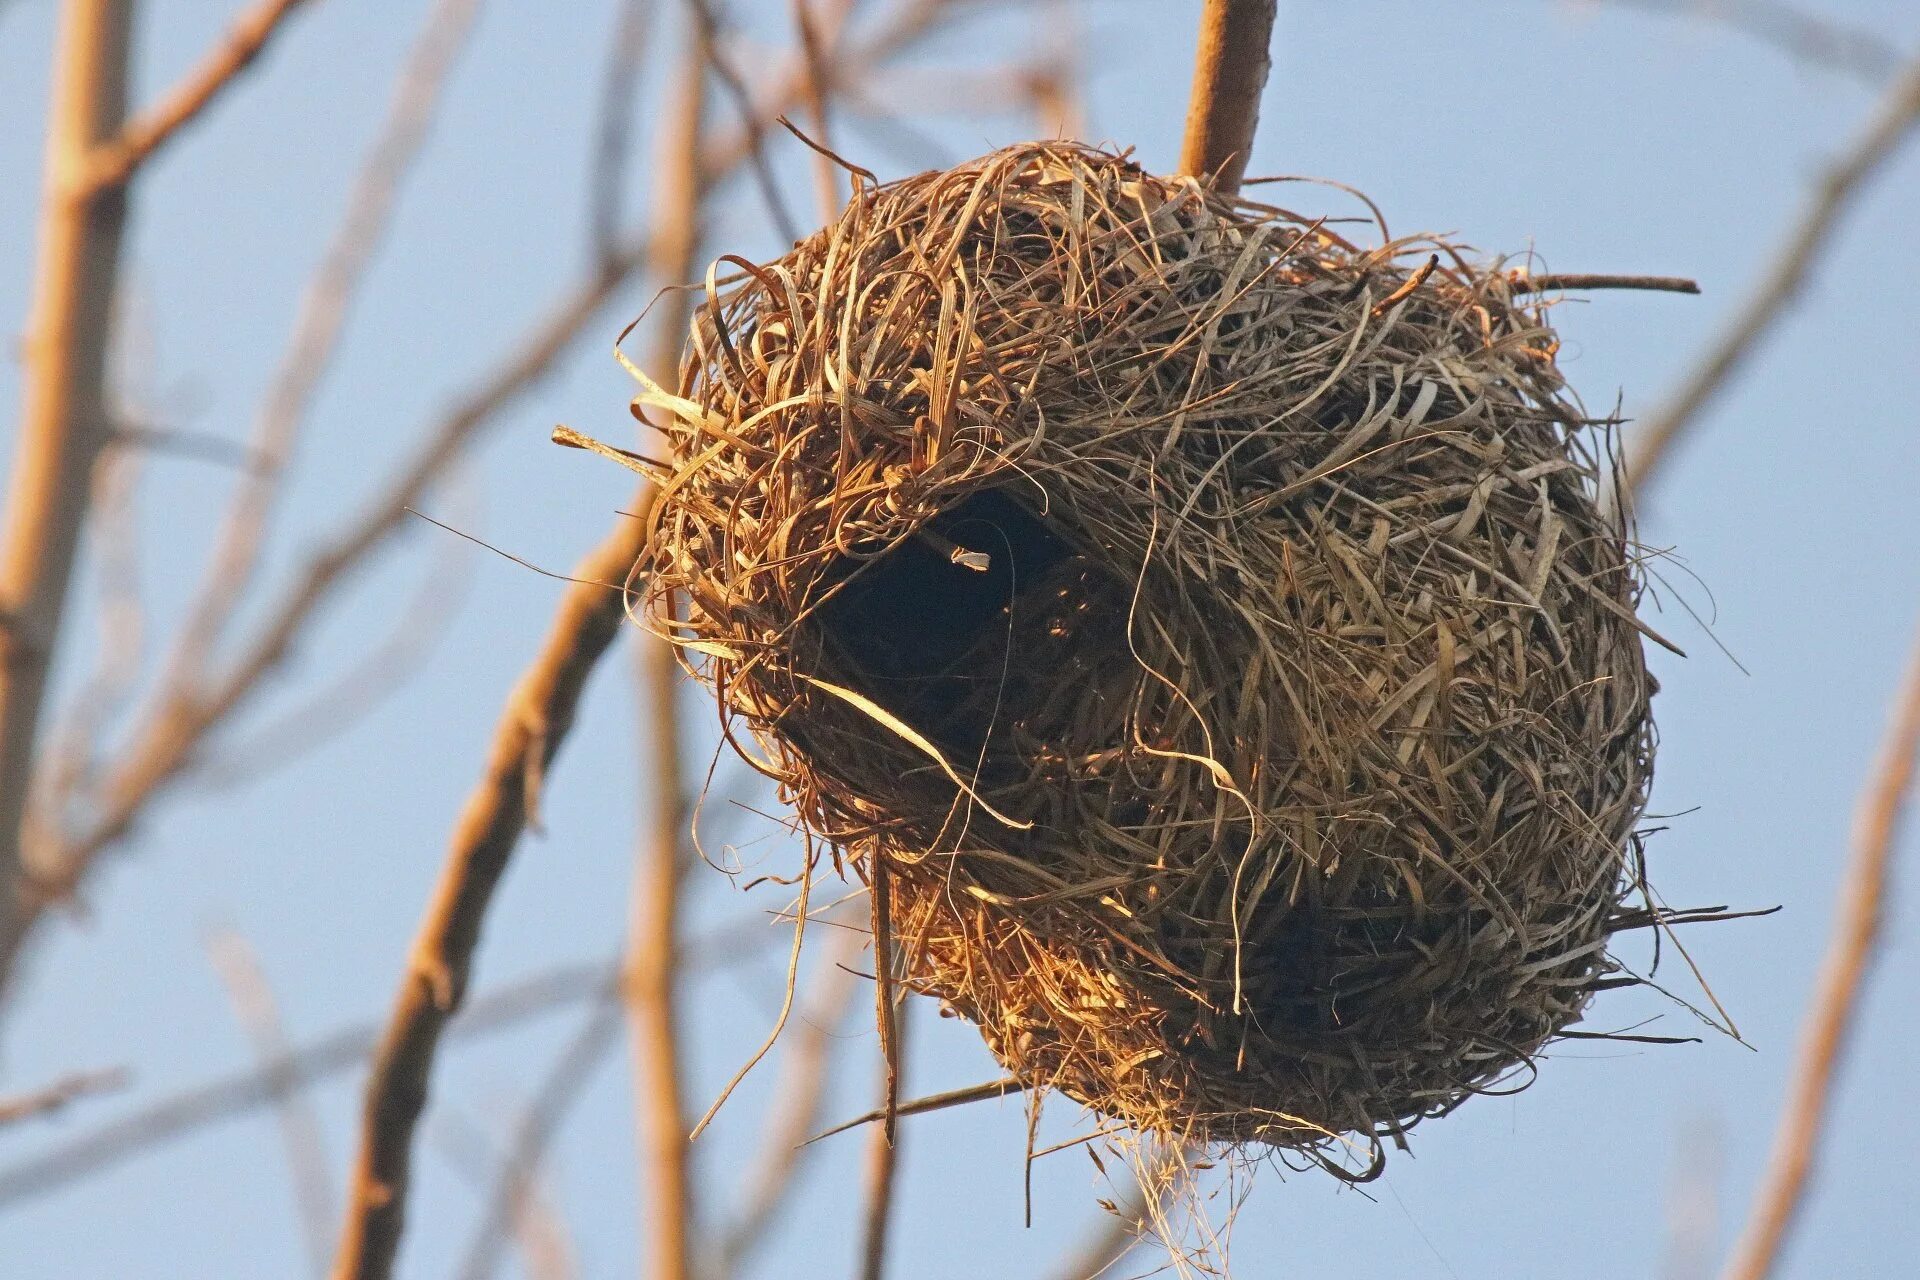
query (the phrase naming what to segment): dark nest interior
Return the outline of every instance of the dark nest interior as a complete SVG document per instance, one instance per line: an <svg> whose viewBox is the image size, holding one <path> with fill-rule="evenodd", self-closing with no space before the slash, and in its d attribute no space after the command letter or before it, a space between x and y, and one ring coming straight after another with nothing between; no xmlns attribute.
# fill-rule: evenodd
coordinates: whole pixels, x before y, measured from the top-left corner
<svg viewBox="0 0 1920 1280"><path fill-rule="evenodd" d="M1030 1088L1057 1090L1137 1130L1178 1141L1259 1142L1368 1168L1414 1122L1525 1081L1536 1058L1619 972L1607 949L1640 885L1635 833L1651 765L1650 693L1627 529L1599 494L1606 431L1565 391L1542 308L1518 301L1523 274L1431 238L1359 248L1328 225L1071 143L1033 143L859 193L839 219L770 264L732 263L698 313L677 389L647 385L638 402L675 450L651 518L647 615L760 744L742 745L852 873L888 887L900 980L976 1023L996 1056Z"/></svg>

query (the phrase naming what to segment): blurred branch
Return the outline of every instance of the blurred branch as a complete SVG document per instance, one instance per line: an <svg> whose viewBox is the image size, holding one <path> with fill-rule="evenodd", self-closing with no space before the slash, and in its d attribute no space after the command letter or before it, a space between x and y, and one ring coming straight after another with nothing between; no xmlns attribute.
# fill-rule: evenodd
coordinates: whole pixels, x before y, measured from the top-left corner
<svg viewBox="0 0 1920 1280"><path fill-rule="evenodd" d="M528 1280L570 1280L576 1273L574 1250L566 1225L542 1188L539 1167L526 1170L517 1198L510 1207L511 1233L518 1247ZM436 1108L429 1124L429 1140L433 1147L479 1191L492 1189L495 1173L502 1163L487 1135L462 1113L444 1104Z"/></svg>
<svg viewBox="0 0 1920 1280"><path fill-rule="evenodd" d="M463 1280L488 1280L498 1269L502 1246L532 1195L533 1180L559 1127L617 1041L621 1022L621 1005L610 987L598 999L530 1102L499 1165L492 1189L483 1204L477 1231L457 1275Z"/></svg>
<svg viewBox="0 0 1920 1280"><path fill-rule="evenodd" d="M329 1255L330 1234L336 1211L322 1124L305 1093L309 1083L291 1053L275 998L251 946L236 932L222 929L207 940L209 955L228 992L238 1018L251 1039L263 1069L269 1077L296 1194L299 1215L313 1273L324 1276Z"/></svg>
<svg viewBox="0 0 1920 1280"><path fill-rule="evenodd" d="M510 693L491 748L485 773L456 823L447 860L410 953L393 1011L369 1081L347 1217L333 1271L337 1280L378 1280L390 1275L404 1222L414 1130L426 1099L441 1032L464 998L481 924L537 796L533 792L568 733L587 678L625 622L626 595L596 584L627 581L644 547L644 519L622 519L609 537L580 563L565 594L541 651Z"/></svg>
<svg viewBox="0 0 1920 1280"><path fill-rule="evenodd" d="M909 1020L898 1005L881 1013L882 1026L891 1025L891 1050L884 1068L882 1120L868 1135L861 1273L862 1280L882 1280L891 1230L901 1146L905 1138L894 1121L901 1110L898 1104L898 1085L906 1064ZM877 897L884 900L888 896L880 885L874 886ZM876 971L887 961L876 955ZM880 990L887 991L889 984L879 983Z"/></svg>
<svg viewBox="0 0 1920 1280"><path fill-rule="evenodd" d="M385 236L404 179L417 160L455 63L473 28L479 0L435 0L399 74L382 130L353 184L344 215L300 303L291 337L270 383L248 447L250 462L224 519L198 593L175 640L161 684L166 691L189 690L201 684L231 618L245 597L258 563L272 508L317 391L336 353L354 299Z"/></svg>
<svg viewBox="0 0 1920 1280"><path fill-rule="evenodd" d="M125 1069L115 1069L70 1073L39 1089L23 1094L0 1097L0 1128L26 1120L58 1112L77 1099L123 1088L129 1079Z"/></svg>
<svg viewBox="0 0 1920 1280"><path fill-rule="evenodd" d="M1920 58L1911 63L1880 104L1866 129L1821 181L1813 201L1770 265L1759 287L1673 396L1631 439L1624 466L1624 490L1638 496L1667 457L1674 443L1767 335L1804 286L1822 251L1829 247L1837 225L1869 180L1890 160L1920 121Z"/></svg>
<svg viewBox="0 0 1920 1280"><path fill-rule="evenodd" d="M1261 95L1271 67L1270 47L1277 0L1204 0L1191 93L1178 172L1202 179L1224 196L1236 195L1245 172L1257 125Z"/></svg>
<svg viewBox="0 0 1920 1280"><path fill-rule="evenodd" d="M1052 1280L1092 1280L1105 1275L1129 1255L1148 1237L1149 1208L1137 1192L1106 1211L1102 1221L1048 1273Z"/></svg>
<svg viewBox="0 0 1920 1280"><path fill-rule="evenodd" d="M32 313L22 351L24 394L0 535L0 995L4 995L29 928L42 906L38 867L30 865L23 837L32 792L41 713L91 496L91 473L111 420L106 371L127 199L123 188L75 197L67 186L91 148L120 129L126 109L132 0L69 0L62 9L48 118L45 198Z"/></svg>
<svg viewBox="0 0 1920 1280"><path fill-rule="evenodd" d="M291 584L223 678L200 690L177 690L147 713L99 789L98 813L93 822L48 857L49 866L20 907L26 916L14 932L23 934L49 902L72 892L102 853L127 837L150 799L192 767L206 737L245 705L287 663L308 623L407 522L407 508L417 504L481 433L552 370L582 332L599 320L627 281L655 251L648 236L634 237L572 290L497 363L494 374L458 403L426 436L414 457L364 512L297 570ZM946 7L946 0L911 0L878 26L861 46L830 62L832 84L860 67L892 57L933 26ZM711 189L742 163L749 149L745 131L735 128L706 149L700 169L702 190ZM764 114L768 119L789 107L801 89L801 72L795 69L776 81ZM0 947L0 972L4 971L7 950Z"/></svg>
<svg viewBox="0 0 1920 1280"><path fill-rule="evenodd" d="M590 187L590 241L593 259L604 264L619 253L619 228L624 220L624 198L627 170L632 150L633 119L646 52L646 37L653 16L654 0L620 0L611 47L601 86Z"/></svg>
<svg viewBox="0 0 1920 1280"><path fill-rule="evenodd" d="M251 66L280 29L284 20L307 0L262 0L233 24L223 40L168 94L109 139L90 148L74 176L72 192L75 199L87 199L127 182L137 168L201 112Z"/></svg>
<svg viewBox="0 0 1920 1280"><path fill-rule="evenodd" d="M1876 88L1898 71L1906 59L1897 47L1869 29L1849 26L1772 0L1603 0L1616 7L1673 17L1717 22L1773 48L1794 61L1825 70L1841 72Z"/></svg>
<svg viewBox="0 0 1920 1280"><path fill-rule="evenodd" d="M801 99L805 106L814 139L824 148L831 148L831 121L825 88L827 76L827 52L811 0L791 0L792 13L801 54ZM824 150L810 150L810 163L815 182L817 211L823 225L831 223L839 213L842 202L840 171ZM841 0L843 14L847 0Z"/></svg>
<svg viewBox="0 0 1920 1280"><path fill-rule="evenodd" d="M1918 633L1900 688L1896 694L1885 741L1859 801L1852 838L1853 854L1842 885L1834 929L1802 1032L1794 1078L1777 1127L1772 1151L1746 1225L1723 1274L1726 1280L1759 1280L1771 1274L1804 1202L1841 1059L1854 1024L1864 980L1880 934L1888 876L1920 749L1920 637Z"/></svg>
<svg viewBox="0 0 1920 1280"><path fill-rule="evenodd" d="M643 695L645 782L628 916L628 965L624 986L629 1028L642 1202L641 1236L649 1252L648 1274L659 1280L688 1280L694 1274L690 1244L696 1213L684 1089L678 996L681 968L679 924L689 830L687 785L677 705L680 670L677 650L654 635L636 634L634 650L638 683ZM695 276L705 191L699 180L699 157L705 130L707 69L715 64L713 19L696 0L697 17L661 131L655 165L656 282L678 284ZM678 288L657 299L649 367L665 385L675 385L691 316L692 294ZM742 108L750 129L754 113L742 97ZM752 144L757 163L764 163L757 143Z"/></svg>
<svg viewBox="0 0 1920 1280"><path fill-rule="evenodd" d="M171 1094L68 1142L0 1170L0 1207L50 1193L192 1132L273 1104L277 1085L275 1073L255 1067ZM625 961L616 961L567 964L474 998L449 1024L445 1033L456 1040L509 1029L535 1017L618 989ZM752 959L787 935L757 912L704 933L688 946L689 970L706 978ZM372 1020L348 1026L288 1052L289 1065L310 1083L361 1067L379 1045L384 1022Z"/></svg>
<svg viewBox="0 0 1920 1280"><path fill-rule="evenodd" d="M789 245L798 239L798 230L786 205L766 154L764 121L756 109L750 93L725 52L719 20L714 10L713 0L688 0L695 17L699 53L735 103L747 138L751 167L777 234ZM803 71L803 83L811 83L815 78Z"/></svg>
<svg viewBox="0 0 1920 1280"><path fill-rule="evenodd" d="M752 1258L797 1184L799 1172L815 1151L808 1142L819 1125L824 1100L830 1086L837 1030L847 1016L855 986L853 964L864 944L860 931L837 931L816 973L815 987L797 1030L789 1035L783 1058L783 1071L767 1113L769 1125L737 1199L740 1207L716 1247L718 1277L736 1275Z"/></svg>

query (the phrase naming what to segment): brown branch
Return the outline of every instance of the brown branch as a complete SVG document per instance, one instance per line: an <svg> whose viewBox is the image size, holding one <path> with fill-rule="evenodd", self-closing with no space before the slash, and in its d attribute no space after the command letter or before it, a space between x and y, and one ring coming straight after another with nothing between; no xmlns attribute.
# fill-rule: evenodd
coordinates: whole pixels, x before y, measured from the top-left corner
<svg viewBox="0 0 1920 1280"><path fill-rule="evenodd" d="M1515 272L1510 275L1514 294L1546 292L1597 290L1631 290L1699 294L1701 289L1696 281L1685 277L1583 273L1553 273L1535 274Z"/></svg>
<svg viewBox="0 0 1920 1280"><path fill-rule="evenodd" d="M464 997L481 923L534 802L529 780L543 775L568 732L588 675L616 636L625 618L625 595L591 583L626 580L643 547L644 520L626 519L580 565L573 576L587 581L568 587L542 650L508 697L483 776L456 823L447 860L411 952L367 1093L347 1219L333 1273L337 1280L374 1280L390 1276L404 1221L414 1130L426 1100L433 1061L442 1031Z"/></svg>
<svg viewBox="0 0 1920 1280"><path fill-rule="evenodd" d="M843 202L841 174L826 151L831 148L831 121L826 91L828 55L818 21L814 14L812 0L791 0L792 14L801 53L801 98L806 107L810 128L820 147L810 150L810 163L815 185L816 207L823 226L835 219Z"/></svg>
<svg viewBox="0 0 1920 1280"><path fill-rule="evenodd" d="M698 42L707 64L734 102L748 139L750 166L777 234L789 244L798 239L799 233L781 193L765 149L765 122L756 110L750 93L725 51L719 22L711 0L689 0L696 22Z"/></svg>
<svg viewBox="0 0 1920 1280"><path fill-rule="evenodd" d="M1151 1226L1149 1208L1136 1190L1135 1194L1122 1200L1104 1214L1102 1221L1048 1273L1055 1280L1094 1280L1107 1274L1146 1240Z"/></svg>
<svg viewBox="0 0 1920 1280"><path fill-rule="evenodd" d="M642 750L646 775L629 909L628 964L625 982L641 1180L641 1236L649 1252L648 1274L659 1280L688 1280L693 1274L694 1190L682 1061L678 992L681 975L680 912L689 828L688 797L677 703L680 672L677 651L654 636L636 636L636 675L645 700ZM714 27L699 5L655 161L657 251L651 274L660 285L678 285L694 275L704 191L699 179L699 158L705 129L707 69L714 63ZM650 362L655 378L674 385L691 313L692 293L678 288L657 299Z"/></svg>
<svg viewBox="0 0 1920 1280"><path fill-rule="evenodd" d="M91 147L76 174L73 191L76 198L88 198L127 182L135 170L203 110L251 66L280 29L282 22L306 0L262 0L233 24L223 40L172 91L109 139Z"/></svg>
<svg viewBox="0 0 1920 1280"><path fill-rule="evenodd" d="M1833 932L1801 1035L1799 1056L1767 1165L1746 1226L1722 1275L1727 1280L1761 1280L1772 1273L1804 1202L1826 1117L1881 928L1888 875L1920 750L1920 638L1917 634L1878 759L1859 799L1852 836L1853 854L1842 887Z"/></svg>
<svg viewBox="0 0 1920 1280"><path fill-rule="evenodd" d="M221 930L208 939L209 956L228 991L229 997L263 1067L271 1080L299 1212L313 1273L324 1276L329 1255L330 1233L336 1217L335 1194L325 1149L324 1129L306 1093L309 1083L291 1054L277 1002L252 948L235 931Z"/></svg>
<svg viewBox="0 0 1920 1280"><path fill-rule="evenodd" d="M273 506L316 394L335 355L354 300L388 228L402 184L420 154L450 75L473 29L478 0L435 0L396 81L386 119L352 186L345 212L301 300L291 335L264 398L247 451L250 461L223 521L198 592L175 639L162 684L170 689L189 690L201 684L230 620L243 602L259 561Z"/></svg>
<svg viewBox="0 0 1920 1280"><path fill-rule="evenodd" d="M1775 257L1758 288L1670 400L1646 422L1631 441L1624 466L1624 490L1640 495L1681 434L1761 343L1800 292L1843 216L1871 178L1887 163L1920 122L1920 58L1912 62L1880 103L1866 129L1819 184L1814 200Z"/></svg>
<svg viewBox="0 0 1920 1280"><path fill-rule="evenodd" d="M123 1069L115 1069L70 1073L41 1088L25 1093L0 1098L0 1128L37 1117L56 1113L80 1098L125 1087L129 1074Z"/></svg>
<svg viewBox="0 0 1920 1280"><path fill-rule="evenodd" d="M496 1273L506 1239L532 1195L533 1182L556 1132L618 1040L622 1007L612 989L603 994L557 1060L526 1109L503 1156L492 1189L483 1205L478 1229L457 1275L463 1280L487 1280Z"/></svg>
<svg viewBox="0 0 1920 1280"><path fill-rule="evenodd" d="M1223 195L1236 194L1245 172L1257 125L1261 95L1270 70L1270 44L1277 0L1205 0L1200 26L1193 81L1178 171L1207 181Z"/></svg>
<svg viewBox="0 0 1920 1280"><path fill-rule="evenodd" d="M868 1134L861 1274L862 1280L883 1280L895 1201L895 1192L904 1137L895 1123L902 1110L898 1102L898 1082L906 1062L909 1020L898 1007L881 1013L881 1026L891 1026L891 1047L883 1068L882 1122ZM880 900L889 896L883 892L876 892ZM876 970L882 963L876 957Z"/></svg>
<svg viewBox="0 0 1920 1280"><path fill-rule="evenodd" d="M32 315L22 354L25 391L0 534L0 995L4 995L15 957L38 910L35 877L23 844L44 697L69 593L80 535L87 518L94 460L111 433L106 364L127 200L122 188L84 199L70 195L67 179L94 145L119 130L126 108L132 0L75 0L63 6L48 124L46 196Z"/></svg>

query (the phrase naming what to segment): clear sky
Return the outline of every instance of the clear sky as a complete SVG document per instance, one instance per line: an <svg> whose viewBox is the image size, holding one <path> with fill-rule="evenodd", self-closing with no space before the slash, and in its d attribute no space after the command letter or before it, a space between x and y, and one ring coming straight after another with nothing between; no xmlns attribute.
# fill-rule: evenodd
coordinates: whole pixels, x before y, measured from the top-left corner
<svg viewBox="0 0 1920 1280"><path fill-rule="evenodd" d="M1828 924L1853 806L1920 610L1920 417L1911 388L1920 311L1920 147L1892 164L1844 225L1805 297L1676 457L1644 511L1643 540L1675 551L1655 623L1694 656L1655 655L1661 744L1654 811L1675 816L1650 848L1655 883L1672 904L1785 905L1776 917L1696 928L1684 941L1748 1040L1676 1047L1568 1046L1550 1056L1534 1089L1425 1125L1368 1198L1314 1176L1260 1169L1231 1238L1236 1275L1592 1276L1661 1275L1675 1206L1717 1204L1725 1247L1762 1162ZM1324 175L1366 190L1400 231L1451 232L1490 251L1537 250L1554 269L1691 274L1703 298L1607 293L1560 309L1566 370L1589 404L1652 410L1747 294L1829 158L1866 120L1877 91L1852 74L1812 69L1718 22L1655 15L1659 5L1508 0L1446 4L1286 2L1251 172ZM128 1066L130 1090L0 1134L0 1170L148 1100L249 1063L250 1051L205 952L208 932L231 926L255 946L300 1039L381 1013L506 687L533 651L561 587L498 557L478 556L426 668L351 733L248 785L172 792L38 950L0 1040L0 1090L23 1089L74 1067ZM614 6L489 2L318 403L267 568L271 582L364 500L424 428L583 272L591 122ZM159 421L235 440L243 437L424 5L326 0L140 182L128 255L129 388ZM0 1274L27 1277L294 1276L307 1266L273 1114L265 1111L199 1131L83 1183L0 1209ZM627 662L598 676L544 801L546 835L525 841L489 921L477 989L613 952L621 934L641 771ZM1904 1274L1920 1246L1907 1153L1920 1143L1907 1083L1919 1054L1920 898L1898 877L1884 947L1789 1275ZM897 1277L1035 1276L1096 1221L1094 1170L1078 1151L1038 1162L1033 1227L1021 1225L1023 1112L1008 1102L908 1122ZM463 483L427 505L534 563L562 569L599 538L628 489L614 469L546 443L553 422L617 437L630 391L609 346L649 290L639 282L561 371L494 424ZM500 1140L585 1013L572 1007L511 1032L449 1046L437 1074L403 1274L446 1275L462 1257L484 1190L447 1148L460 1124ZM1130 145L1153 168L1176 158L1196 4L1091 0L1072 43L1087 76L1088 138ZM554 1145L548 1176L588 1277L631 1274L639 1248L625 1052L616 1050L594 1078ZM0 5L0 310L16 332L28 308L53 0L13 0ZM425 573L446 572L444 534L421 527L331 615L252 722L269 724L377 643ZM159 636L193 583L232 474L190 459L152 458L142 493L145 592ZM861 1142L826 1143L753 1275L845 1276L856 1251ZM693 974L688 990L692 1093L702 1105L765 1030L779 996L777 966L763 961ZM846 127L839 146L885 176L955 160L1035 131L1031 116L983 107L914 119L924 138ZM943 97L947 68L1041 47L1029 17L986 17L954 29L884 91L906 109ZM222 30L234 6L212 0L142 4L138 97L167 86ZM762 1071L697 1147L709 1220L723 1219L758 1138L776 1070ZM909 1091L985 1080L995 1068L966 1025L919 1018ZM765 256L779 247L750 183L734 181L718 199L708 250ZM344 1174L361 1080L338 1075L314 1090L334 1171ZM780 905L702 870L693 891L694 931ZM1626 992L1601 998L1591 1024L1690 1035L1685 1012ZM1809 5L1912 51L1920 19L1907 5ZM867 1106L876 1042L857 1018L831 1115ZM793 847L745 823L743 857L770 873L793 868ZM10 457L20 368L0 362L0 432ZM794 207L808 206L803 160L781 145ZM772 40L787 6L737 3ZM637 164L631 204L644 209L648 174Z"/></svg>

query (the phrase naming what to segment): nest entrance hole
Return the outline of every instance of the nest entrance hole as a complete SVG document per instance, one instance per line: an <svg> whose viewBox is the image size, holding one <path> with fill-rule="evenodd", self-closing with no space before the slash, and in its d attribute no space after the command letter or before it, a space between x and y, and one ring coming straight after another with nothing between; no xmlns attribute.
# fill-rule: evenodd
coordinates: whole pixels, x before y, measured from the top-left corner
<svg viewBox="0 0 1920 1280"><path fill-rule="evenodd" d="M829 571L828 584L839 589L817 614L834 664L848 683L947 751L971 761L1029 719L1036 678L1063 642L1071 642L1060 605L1088 576L1073 570L1085 560L1047 520L1000 489L980 489L927 521L916 533L875 557L844 556Z"/></svg>

